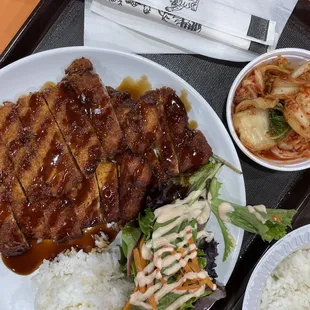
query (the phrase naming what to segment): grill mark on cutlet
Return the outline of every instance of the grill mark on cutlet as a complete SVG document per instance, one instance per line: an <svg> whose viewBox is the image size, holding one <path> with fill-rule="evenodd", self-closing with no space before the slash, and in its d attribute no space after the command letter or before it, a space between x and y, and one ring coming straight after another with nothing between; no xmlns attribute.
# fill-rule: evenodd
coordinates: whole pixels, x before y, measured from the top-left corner
<svg viewBox="0 0 310 310"><path fill-rule="evenodd" d="M92 177L100 161L105 155L97 136L89 121L87 116L81 108L76 95L68 83L61 82L57 86L45 90L43 94L46 102L51 112L54 117L61 132L82 174L87 178Z"/></svg>
<svg viewBox="0 0 310 310"><path fill-rule="evenodd" d="M81 180L81 176L70 154L59 130L51 114L46 105L41 93L35 93L26 97L19 99L17 107L18 116L24 128L30 132L32 136L31 146L27 150L26 155L21 162L19 174L19 178L27 195L31 202L36 201L47 196L54 196L58 197L66 193L78 184Z"/></svg>
<svg viewBox="0 0 310 310"><path fill-rule="evenodd" d="M117 154L121 153L125 150L126 146L123 139L123 134L113 108L110 102L109 96L99 76L93 72L93 67L91 62L88 59L82 58L80 59L76 59L66 70L66 75L63 81L67 81L70 84L77 94L80 100L80 105L86 112L108 158L112 158Z"/></svg>

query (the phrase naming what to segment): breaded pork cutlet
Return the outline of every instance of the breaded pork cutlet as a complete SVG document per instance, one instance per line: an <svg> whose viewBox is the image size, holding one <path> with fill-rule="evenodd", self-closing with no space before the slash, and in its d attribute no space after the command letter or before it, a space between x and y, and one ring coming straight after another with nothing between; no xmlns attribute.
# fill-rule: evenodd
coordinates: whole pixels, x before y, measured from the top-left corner
<svg viewBox="0 0 310 310"><path fill-rule="evenodd" d="M27 251L29 247L28 243L23 233L20 229L14 217L13 213L11 209L15 203L15 192L14 187L15 183L18 183L17 179L15 178L13 169L7 155L7 150L5 146L1 140L0 145L0 253L6 256L13 256L20 255Z"/></svg>
<svg viewBox="0 0 310 310"><path fill-rule="evenodd" d="M95 175L90 178L84 178L82 182L77 187L77 188L60 198L54 199L55 198L43 200L41 205L45 206L44 211L45 209L44 215L51 232L51 238L55 241L59 243L66 241L68 239L79 237L82 233L82 229L94 226L103 223L103 217L100 202L98 188Z"/></svg>
<svg viewBox="0 0 310 310"><path fill-rule="evenodd" d="M150 148L145 152L144 156L151 168L152 172L152 186L166 182L168 178L168 176L163 167L156 154L156 150L152 149L154 148Z"/></svg>
<svg viewBox="0 0 310 310"><path fill-rule="evenodd" d="M118 177L118 173L117 164L108 162L101 162L97 168L96 172L102 209L103 209L103 217L107 223L116 222L120 219L119 201L119 196L118 189L119 191Z"/></svg>
<svg viewBox="0 0 310 310"><path fill-rule="evenodd" d="M118 159L120 166L119 187L119 191L121 223L126 223L131 220L135 218L143 207L145 196L146 191L150 185L151 180L152 176L152 172L150 167L146 160L140 157L135 156L129 152L128 153L121 155Z"/></svg>
<svg viewBox="0 0 310 310"><path fill-rule="evenodd" d="M146 102L150 104L154 104L156 105L159 117L159 125L157 130L161 133L157 138L155 144L156 148L158 151L158 157L163 169L167 174L171 176L175 176L179 174L179 170L178 159L176 153L171 135L169 131L169 127L166 120L164 106L160 102L160 95L158 90L153 90L146 93L140 100Z"/></svg>
<svg viewBox="0 0 310 310"><path fill-rule="evenodd" d="M74 89L80 100L80 104L86 112L108 158L113 158L117 154L123 152L124 148L123 134L113 108L110 102L110 99L108 93L99 76L93 72L93 66L89 59L82 58L80 59L76 59L66 70L66 75L63 81L67 81L72 87Z"/></svg>
<svg viewBox="0 0 310 310"><path fill-rule="evenodd" d="M162 88L157 90L158 96L158 100L157 104L159 109L164 112L163 114L165 118L178 160L178 164L180 173L198 170L203 164L207 163L212 154L212 150L203 134L198 130L191 130L188 126L188 116L184 105L180 98L176 95L175 91L170 88Z"/></svg>
<svg viewBox="0 0 310 310"><path fill-rule="evenodd" d="M126 143L132 152L137 155L142 155L154 142L160 135L160 131L158 130L159 124L159 119L156 107L156 104L144 101L135 102L132 100L127 92L120 92L110 87L107 88L110 97L110 101L112 105L124 135Z"/></svg>
<svg viewBox="0 0 310 310"><path fill-rule="evenodd" d="M90 123L89 119L85 112L81 108L79 100L75 92L67 82L60 82L57 86L50 88L44 90L43 94L48 106L56 121L78 165L80 170L87 179L93 176L99 163L105 156L103 149L93 128Z"/></svg>
<svg viewBox="0 0 310 310"><path fill-rule="evenodd" d="M23 127L32 134L32 147L27 152L25 162L31 165L20 165L20 170L18 176L25 191L27 196L31 202L37 201L42 197L50 196L57 197L61 196L69 191L77 185L81 181L82 177L76 166L74 161L60 132L54 119L49 110L41 93L34 93L19 99L16 107L19 119Z"/></svg>
<svg viewBox="0 0 310 310"><path fill-rule="evenodd" d="M70 192L65 198L68 202L74 209L77 218L76 219L80 226L80 229L91 227L103 223L103 217L100 202L100 198L95 174L91 178L87 179L85 178L78 188Z"/></svg>
<svg viewBox="0 0 310 310"><path fill-rule="evenodd" d="M65 199L55 198L49 198L40 202L45 208L44 216L51 233L51 238L58 243L61 243L69 239L76 238L82 235L80 224L73 204L69 201Z"/></svg>

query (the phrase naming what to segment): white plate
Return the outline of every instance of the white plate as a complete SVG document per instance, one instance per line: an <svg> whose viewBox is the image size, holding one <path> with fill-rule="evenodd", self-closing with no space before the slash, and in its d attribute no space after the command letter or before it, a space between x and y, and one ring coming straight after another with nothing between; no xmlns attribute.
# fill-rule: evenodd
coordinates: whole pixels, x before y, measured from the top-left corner
<svg viewBox="0 0 310 310"><path fill-rule="evenodd" d="M14 101L21 95L29 92L38 90L45 82L50 81L56 82L61 80L64 75L64 69L75 59L83 56L88 58L93 62L95 70L100 76L105 84L117 87L125 76L140 78L143 74L147 75L153 87L170 86L179 93L184 89L188 92L188 97L192 105L192 109L189 114L190 119L198 121L199 128L206 136L215 153L224 158L241 170L240 163L234 146L226 130L217 115L205 100L188 84L178 76L161 66L144 58L135 55L95 48L74 47L53 50L33 55L18 61L0 70L0 101L10 100ZM0 262L0 310L18 309L27 310L33 310L33 302L30 284L30 276L24 277L16 275L9 270ZM208 223L208 230L214 231L216 239L219 243L219 256L217 260L217 271L219 275L219 281L226 284L233 270L238 257L243 237L243 230L229 225L229 229L236 242L235 250L224 264L222 260L224 247L222 234L216 220L213 216ZM239 204L245 205L245 190L243 176L239 175L224 167L218 177L224 184L222 190L222 197Z"/></svg>
<svg viewBox="0 0 310 310"><path fill-rule="evenodd" d="M268 250L264 256L261 259L254 270L248 283L247 288L245 294L243 305L243 310L254 310L258 309L260 302L261 296L267 280L270 275L276 268L282 260L295 251L301 249L306 249L310 248L310 225L307 225L293 231L280 240Z"/></svg>

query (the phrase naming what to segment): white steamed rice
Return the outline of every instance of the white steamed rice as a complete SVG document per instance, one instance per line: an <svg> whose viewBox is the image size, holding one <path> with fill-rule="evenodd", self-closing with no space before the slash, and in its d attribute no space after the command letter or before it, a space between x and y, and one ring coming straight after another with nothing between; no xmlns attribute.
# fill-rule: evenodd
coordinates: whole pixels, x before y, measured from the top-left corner
<svg viewBox="0 0 310 310"><path fill-rule="evenodd" d="M268 279L262 294L260 309L263 310L297 310L310 309L310 250L298 250L290 255L282 261Z"/></svg>
<svg viewBox="0 0 310 310"><path fill-rule="evenodd" d="M88 254L81 251L77 252L73 250L64 254L60 254L54 261L44 261L39 270L38 274L33 277L32 281L35 291L35 310L65 310L72 309L87 310L92 309L119 310L125 305L133 288L133 283L128 282L119 270L119 248L111 248L100 253L94 251Z"/></svg>

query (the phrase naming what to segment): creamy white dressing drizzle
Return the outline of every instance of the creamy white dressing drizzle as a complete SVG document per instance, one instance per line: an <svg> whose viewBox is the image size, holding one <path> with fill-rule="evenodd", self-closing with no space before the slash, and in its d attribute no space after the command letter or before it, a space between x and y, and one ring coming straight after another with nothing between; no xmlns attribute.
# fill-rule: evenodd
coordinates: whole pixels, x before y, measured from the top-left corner
<svg viewBox="0 0 310 310"><path fill-rule="evenodd" d="M205 285L203 286L197 290L189 294L184 295L179 298L174 302L165 309L167 310L176 310L178 309L185 303L190 299L194 297L198 297L204 293L205 289Z"/></svg>
<svg viewBox="0 0 310 310"><path fill-rule="evenodd" d="M142 249L141 253L142 257L146 260L150 260L152 257L152 255L151 244L144 243L142 247ZM149 245L151 246L148 246Z"/></svg>
<svg viewBox="0 0 310 310"><path fill-rule="evenodd" d="M247 208L249 212L249 213L254 214L257 219L258 220L264 224L266 224L265 223L267 219L265 218L264 218L263 214L267 214L267 211L265 206L263 205L253 205L255 206L248 205Z"/></svg>
<svg viewBox="0 0 310 310"><path fill-rule="evenodd" d="M219 216L224 222L231 222L229 217L228 217L227 213L233 212L234 210L231 204L227 202L222 202L219 206L218 208Z"/></svg>
<svg viewBox="0 0 310 310"><path fill-rule="evenodd" d="M203 230L201 232L200 230L197 234L197 238L198 240L203 238L207 241L205 242L211 242L214 238L214 233L212 232L207 232Z"/></svg>
<svg viewBox="0 0 310 310"><path fill-rule="evenodd" d="M257 211L267 214L267 210L265 205L261 204L259 205L254 205L254 207Z"/></svg>
<svg viewBox="0 0 310 310"><path fill-rule="evenodd" d="M156 302L171 292L175 292L180 293L176 289L189 279L210 279L208 274L204 269L199 272L186 272L179 280L169 284L167 282L171 276L176 274L180 275L179 271L186 266L189 262L197 257L197 246L193 242L193 237L192 230L197 228L197 224L193 226L187 225L181 232L170 232L174 229L181 226L183 222L196 219L199 224L205 224L209 218L211 209L208 200L197 200L189 206L188 203L194 199L202 195L206 196L206 191L195 191L183 200L177 200L175 203L164 206L154 211L156 223L163 225L155 230L152 235L152 239L147 241L142 247L141 254L144 260L150 261L143 271L138 272L135 278L135 285L141 287L147 287L144 293L138 291L132 294L130 298L130 304L136 305L146 309L153 309L146 301L150 296L154 295ZM171 310L177 309L185 302L193 297L198 297L206 290L203 284L200 288L192 291L180 291L181 294L188 293L178 299L167 308ZM197 239L205 238L208 240L213 239L213 234L202 231L197 233ZM213 285L213 289L216 290L216 285ZM165 224L170 221L172 223Z"/></svg>

